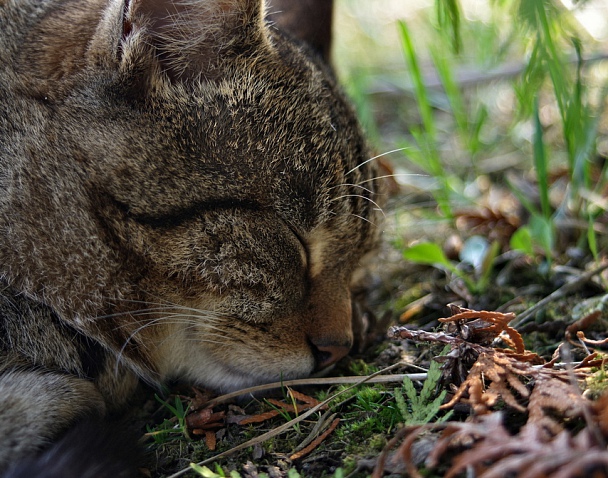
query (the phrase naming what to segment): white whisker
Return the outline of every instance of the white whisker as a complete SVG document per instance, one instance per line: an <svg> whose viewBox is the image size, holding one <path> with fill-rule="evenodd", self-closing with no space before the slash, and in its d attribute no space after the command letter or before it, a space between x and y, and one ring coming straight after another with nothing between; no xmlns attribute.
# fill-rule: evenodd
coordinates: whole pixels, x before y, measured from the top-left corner
<svg viewBox="0 0 608 478"><path fill-rule="evenodd" d="M403 147L401 148L395 149L378 155L371 158L361 163L346 173L345 176L347 176L354 171L366 164L374 160L379 158L390 154L408 149L409 148Z"/></svg>
<svg viewBox="0 0 608 478"><path fill-rule="evenodd" d="M394 174L379 176L362 181L358 184L360 185L373 181L380 179L389 178L394 178L402 176L415 177L424 177L426 178L431 177L427 174L415 173L396 173Z"/></svg>
<svg viewBox="0 0 608 478"><path fill-rule="evenodd" d="M341 187L353 187L362 189L367 192L371 194L375 194L377 193L359 184L345 183L343 183L329 188L327 189L332 190Z"/></svg>
<svg viewBox="0 0 608 478"><path fill-rule="evenodd" d="M138 316L153 315L157 313L167 311L167 307L155 307L153 308L143 309L132 311L126 311L118 312L110 314L98 316L95 317L95 320L101 319L105 319L117 317L130 315L135 317Z"/></svg>
<svg viewBox="0 0 608 478"><path fill-rule="evenodd" d="M151 320L142 320L134 322L137 324L142 324L139 328L157 325L162 321L162 325L167 324L185 324L189 326L194 326L203 324L206 329L213 330L223 330L216 326L209 323L216 319L212 317L212 321L208 321L209 317L200 313L196 315L177 313L166 313L161 317ZM118 325L116 329L125 328L133 324L125 324L123 325Z"/></svg>
<svg viewBox="0 0 608 478"><path fill-rule="evenodd" d="M353 213L352 215L367 222L373 226L376 227L376 224L369 220L359 215Z"/></svg>
<svg viewBox="0 0 608 478"><path fill-rule="evenodd" d="M365 197L365 196L353 194L347 194L349 195L344 195L337 197L332 200L332 202L342 198L351 197L358 197L368 201L375 206L376 206L377 210L381 211L384 216L384 212L380 206L374 201L370 198Z"/></svg>
<svg viewBox="0 0 608 478"><path fill-rule="evenodd" d="M203 336L190 337L192 336L186 337L181 339L182 342L191 342L196 344L205 343L212 343L222 345L226 343L226 339L230 337L228 333L219 334L221 333L211 333L205 332L204 338ZM182 331L178 330L163 338L157 345L161 345ZM222 340L211 340L214 336ZM184 329L186 330L191 327L195 327L193 323L191 326Z"/></svg>

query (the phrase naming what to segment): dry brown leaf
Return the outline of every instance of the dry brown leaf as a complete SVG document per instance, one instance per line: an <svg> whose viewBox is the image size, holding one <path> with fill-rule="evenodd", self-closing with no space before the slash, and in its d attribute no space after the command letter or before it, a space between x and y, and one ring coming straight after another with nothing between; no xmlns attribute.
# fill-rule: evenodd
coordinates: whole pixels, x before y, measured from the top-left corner
<svg viewBox="0 0 608 478"><path fill-rule="evenodd" d="M205 408L205 409L194 411L186 416L186 424L188 429L198 429L219 428L224 425L225 411L215 412L210 408Z"/></svg>
<svg viewBox="0 0 608 478"><path fill-rule="evenodd" d="M538 372L530 365L544 363L543 359L536 354L525 351L522 337L515 329L508 326L509 322L515 318L515 314L487 311L477 311L450 304L451 317L438 319L447 326L447 333L434 333L408 330L404 327L394 328L389 332L389 336L411 339L415 341L424 341L446 343L450 345L452 350L445 356L437 359L443 363L441 384L458 387L452 399L442 407L447 409L462 400L469 404L477 414L489 414L500 399L516 410L524 412L525 408L517 397L525 400L529 396L529 392L521 377L534 377ZM507 334L502 338L512 348L502 349L489 348L489 345L502 334Z"/></svg>
<svg viewBox="0 0 608 478"><path fill-rule="evenodd" d="M216 444L217 440L216 438L216 434L213 430L207 429L194 429L190 431L191 435L200 436L204 436L205 443L208 449L212 451L216 450ZM216 427L217 429L223 425Z"/></svg>
<svg viewBox="0 0 608 478"><path fill-rule="evenodd" d="M509 239L515 231L520 225L520 221L517 215L513 213L511 205L504 210L500 204L493 204L493 205L478 208L474 210L466 211L457 211L455 214L457 228L470 234L472 232L483 236L487 238L491 241L497 241L504 247L508 246ZM506 202L510 204L511 200Z"/></svg>
<svg viewBox="0 0 608 478"><path fill-rule="evenodd" d="M288 387L288 393L294 400L298 400L312 407L317 406L320 402L314 398ZM322 407L322 409L326 409L328 407Z"/></svg>
<svg viewBox="0 0 608 478"><path fill-rule="evenodd" d="M509 322L515 319L515 313L505 313L490 311L477 311L464 308L454 304L449 304L452 316L448 318L442 318L438 319L441 323L453 324L461 337L466 340L473 343L478 343L482 345L489 345L502 333L507 334L510 339L509 343L518 354L523 354L525 350L523 340L520 334L513 328L508 326Z"/></svg>
<svg viewBox="0 0 608 478"><path fill-rule="evenodd" d="M212 408L205 408L207 409L198 410L187 415L186 420L187 427L191 429L196 428L200 428L204 425L208 423L213 412Z"/></svg>
<svg viewBox="0 0 608 478"><path fill-rule="evenodd" d="M425 306L425 301L428 297L423 297L412 302L406 306L404 311L399 318L399 322L403 324L411 321L423 311Z"/></svg>
<svg viewBox="0 0 608 478"><path fill-rule="evenodd" d="M585 330L596 322L602 315L602 310L595 310L581 318L567 327L565 333L567 339L570 339L577 334L577 332Z"/></svg>
<svg viewBox="0 0 608 478"><path fill-rule="evenodd" d="M214 432L208 430L205 434L205 441L206 445L209 450L214 451L216 448L216 436Z"/></svg>
<svg viewBox="0 0 608 478"><path fill-rule="evenodd" d="M606 364L596 353L590 355L577 367L565 371L554 368L560 354L558 348L551 362L541 369L532 365L544 363L539 356L524 350L522 338L517 331L506 324L515 317L511 315L484 311L473 311L452 306L452 317L440 320L448 325L447 332L435 333L409 330L404 327L392 328L391 336L417 341L450 344L451 350L447 356L441 357L443 380L457 387L453 397L442 408L449 408L460 402L468 404L475 413L466 423L452 422L411 427L399 431L379 458L373 477L380 478L390 450L401 444L393 454L392 464L398 456L403 470L415 478L421 477L412 460L412 447L424 436L436 436L425 463L427 468L448 466L445 477L454 477L467 470L482 478L513 476L520 478L608 477L608 453L606 446L608 435L608 393L593 404L578 391L578 382L588 374L590 366ZM527 422L513 436L505 427L502 414L493 409L500 399L513 410L527 413ZM574 436L562 425L575 418L584 420L588 425ZM499 334L506 334L507 349L496 349L489 346ZM579 331L577 335L584 341L584 334Z"/></svg>
<svg viewBox="0 0 608 478"><path fill-rule="evenodd" d="M510 349L500 349L501 353L505 354L511 358L520 362L524 362L528 363L532 365L541 365L545 364L545 360L537 354L533 352L527 351L523 353L518 353Z"/></svg>
<svg viewBox="0 0 608 478"><path fill-rule="evenodd" d="M412 449L416 440L433 432L440 432L425 462L425 467L429 469L448 466L448 470L437 470L447 478L457 477L466 470L481 478L502 478L506 476L516 476L520 478L546 478L603 477L608 476L608 453L604 442L598 443L587 427L574 436L569 431L563 430L553 436L547 435L544 430L535 423L529 423L513 436L504 427L504 415L499 411L463 423L455 422L409 427L401 430L382 453L372 476L378 478L382 477L389 450L399 441L403 440L396 454L401 456L402 469L415 478L422 476L412 464Z"/></svg>
<svg viewBox="0 0 608 478"><path fill-rule="evenodd" d="M278 410L270 410L270 411L250 416L246 416L235 421L239 425L245 425L255 423L260 423L275 417L282 413Z"/></svg>
<svg viewBox="0 0 608 478"><path fill-rule="evenodd" d="M191 410L198 410L204 408L206 408L207 404L211 399L213 395L208 391L199 389L195 387L191 387L191 388L195 396L191 398L190 405Z"/></svg>
<svg viewBox="0 0 608 478"><path fill-rule="evenodd" d="M283 411L298 414L317 406L320 402L312 397L296 391L288 387L288 395L295 401L292 403L287 403L283 401L271 398L266 399L267 402L280 409L281 410L274 410L250 416L246 416L236 420L234 422L240 425L245 425L253 423L259 423L268 420L277 416ZM295 403L296 400L305 403ZM328 407L325 406L320 409L325 409Z"/></svg>
<svg viewBox="0 0 608 478"><path fill-rule="evenodd" d="M443 409L452 408L459 400L469 404L477 415L490 413L492 407L496 404L498 399L502 398L509 406L524 413L525 408L519 404L511 389L514 389L522 398L527 398L529 394L528 390L520 381L519 376L532 376L538 372L529 365L515 360L502 353L491 348L479 355L477 360L471 368L467 378L459 387L450 401L440 407ZM486 387L486 380L490 380L490 384ZM468 393L468 399L463 399Z"/></svg>
<svg viewBox="0 0 608 478"><path fill-rule="evenodd" d="M337 426L340 422L340 418L335 418L332 422L328 428L320 435L306 447L290 456L290 460L294 461L299 459L313 451L317 447L322 443L325 439Z"/></svg>
<svg viewBox="0 0 608 478"><path fill-rule="evenodd" d="M599 426L604 436L608 437L608 392L604 392L593 404L593 412Z"/></svg>
<svg viewBox="0 0 608 478"><path fill-rule="evenodd" d="M293 413L296 412L296 407L294 407L294 405L286 403L282 401L275 399L271 398L267 398L266 400L267 402L284 411Z"/></svg>
<svg viewBox="0 0 608 478"><path fill-rule="evenodd" d="M589 401L584 399L579 391L570 382L568 375L564 372L548 374L543 370L536 379L528 405L528 421L524 428L534 427L547 439L557 435L563 431L562 423L567 419L582 416L584 407L589 407Z"/></svg>
<svg viewBox="0 0 608 478"><path fill-rule="evenodd" d="M483 478L501 478L505 476L517 476L521 478L560 477L568 478L590 476L592 469L602 469L605 474L608 470L608 451L593 444L586 429L574 437L567 431L562 431L550 440L543 440L536 433L524 432L514 436L497 433L497 429L493 427L469 450L459 455L446 475L446 478L451 478L470 466Z"/></svg>
<svg viewBox="0 0 608 478"><path fill-rule="evenodd" d="M567 419L582 416L583 408L589 406L589 401L583 398L581 393L570 381L566 373L554 373L548 374L546 370L542 370L537 377L530 398L528 406L528 423L542 422L545 417L552 415Z"/></svg>

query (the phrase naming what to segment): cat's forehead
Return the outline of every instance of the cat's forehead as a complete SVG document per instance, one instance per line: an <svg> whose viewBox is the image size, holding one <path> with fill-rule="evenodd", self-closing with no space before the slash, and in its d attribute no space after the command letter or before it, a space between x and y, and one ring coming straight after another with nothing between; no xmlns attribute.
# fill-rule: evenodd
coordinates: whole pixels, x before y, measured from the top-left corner
<svg viewBox="0 0 608 478"><path fill-rule="evenodd" d="M349 181L346 174L366 159L366 147L356 124L352 122L342 98L320 81L315 87L305 84L311 91L300 91L295 85L283 84L275 79L249 75L235 76L219 81L188 90L175 86L171 92L139 103L126 103L116 99L116 111L94 111L90 114L120 115L123 121L103 124L116 124L111 152L104 144L103 159L93 165L103 167L113 189L128 201L132 209L149 208L152 203L159 210L172 208L171 202L178 198L183 203L202 201L252 201L258 204L302 212L301 216L314 215L317 209L326 208L333 189ZM93 144L94 154L101 149Z"/></svg>

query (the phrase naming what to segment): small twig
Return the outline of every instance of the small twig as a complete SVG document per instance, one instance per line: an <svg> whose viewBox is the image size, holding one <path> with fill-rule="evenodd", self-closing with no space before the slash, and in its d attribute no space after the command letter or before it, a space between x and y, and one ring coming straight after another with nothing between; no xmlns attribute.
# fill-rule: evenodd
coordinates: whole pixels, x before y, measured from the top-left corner
<svg viewBox="0 0 608 478"><path fill-rule="evenodd" d="M209 407L228 402L240 396L247 395L274 389L279 389L284 387L303 386L319 386L330 385L353 384L357 384L365 377L357 376L349 377L335 377L313 378L301 379L278 382L251 387L243 389L214 398L205 403L204 406ZM383 383L402 382L405 377L407 377L414 381L426 379L426 373L412 373L410 374L380 375L373 374L367 383ZM393 365L405 365L402 363ZM388 370L384 368L383 372Z"/></svg>
<svg viewBox="0 0 608 478"><path fill-rule="evenodd" d="M270 431L219 454L212 457L197 464L199 466L203 466L230 455L243 449L248 448L277 436L289 429L294 425L304 420L319 410L337 397L364 383L370 382L375 378L399 366L405 365L399 362L366 377L357 377L359 380L351 386L336 393L301 415ZM192 470L188 467L177 472L166 478L177 478ZM266 386L266 389L282 387L297 381L290 381L276 384L270 384L274 386ZM249 392L239 391L232 397L241 395ZM260 387L252 387L257 390ZM346 377L350 379L356 377ZM412 374L416 376L421 374ZM227 397L225 396L219 398Z"/></svg>
<svg viewBox="0 0 608 478"><path fill-rule="evenodd" d="M294 448L294 454L305 448L313 441L323 432L336 417L337 414L332 412L330 409L321 416L309 434L299 445Z"/></svg>
<svg viewBox="0 0 608 478"><path fill-rule="evenodd" d="M458 86L462 88L472 87L480 84L502 79L506 79L520 75L525 69L528 64L521 62L513 62L504 64L497 68L486 71L481 71L477 69L462 68L455 72L455 81ZM444 85L438 74L432 68L425 68L424 81L426 88L431 89L442 89ZM382 90L379 85L373 93L381 93L389 95L403 95L403 88L392 87L389 91L386 84L381 84ZM589 64L594 63L608 59L608 54L601 53L599 54L583 58L583 64ZM580 62L577 57L573 56L567 60L567 63L574 64ZM408 87L405 92L409 92L412 87Z"/></svg>
<svg viewBox="0 0 608 478"><path fill-rule="evenodd" d="M327 410L319 419L315 425L312 430L304 440L293 450L293 454L288 458L291 460L295 459L292 457L300 452L300 451L305 449L323 433L331 424L336 418L337 413L332 413L331 410Z"/></svg>
<svg viewBox="0 0 608 478"><path fill-rule="evenodd" d="M569 294L577 290L590 280L593 277L599 274L608 268L608 264L605 264L593 270L583 274L573 281L567 283L523 312L511 326L515 328L519 327L532 320L532 318L536 312L544 307L551 302L564 297Z"/></svg>
<svg viewBox="0 0 608 478"><path fill-rule="evenodd" d="M592 353L589 349L585 343L577 333L579 344L583 349L585 352L587 356L591 355Z"/></svg>
<svg viewBox="0 0 608 478"><path fill-rule="evenodd" d="M312 451L336 428L340 421L340 418L335 418L327 429L316 439L307 447L300 451L290 456L290 460L296 460L301 458L306 455Z"/></svg>

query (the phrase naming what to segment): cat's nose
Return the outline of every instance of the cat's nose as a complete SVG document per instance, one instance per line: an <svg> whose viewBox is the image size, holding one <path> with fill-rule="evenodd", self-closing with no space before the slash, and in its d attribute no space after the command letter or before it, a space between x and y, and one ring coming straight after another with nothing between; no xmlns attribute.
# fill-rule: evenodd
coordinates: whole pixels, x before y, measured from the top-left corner
<svg viewBox="0 0 608 478"><path fill-rule="evenodd" d="M316 367L317 370L321 370L335 363L348 354L353 343L335 344L316 344L313 342L312 344L315 357Z"/></svg>
<svg viewBox="0 0 608 478"><path fill-rule="evenodd" d="M310 298L305 321L305 333L315 359L315 369L320 370L332 365L348 354L353 344L352 315L350 290L342 281L332 277L330 271L325 274L321 274L314 278L310 293Z"/></svg>

